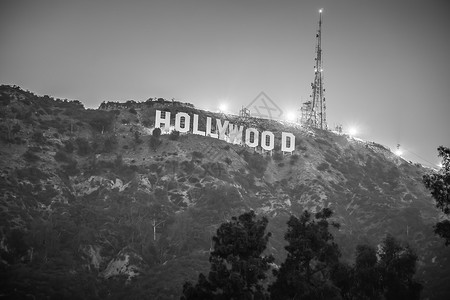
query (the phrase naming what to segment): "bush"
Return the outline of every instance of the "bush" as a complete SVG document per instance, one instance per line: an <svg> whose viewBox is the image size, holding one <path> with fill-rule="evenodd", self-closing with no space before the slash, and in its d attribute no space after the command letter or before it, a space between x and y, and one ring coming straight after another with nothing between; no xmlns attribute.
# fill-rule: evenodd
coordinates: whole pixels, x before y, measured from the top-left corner
<svg viewBox="0 0 450 300"><path fill-rule="evenodd" d="M149 120L145 119L147 120L142 121L142 125L145 127L151 127L151 123L150 120Z"/></svg>
<svg viewBox="0 0 450 300"><path fill-rule="evenodd" d="M322 171L324 171L328 169L329 168L329 164L325 162L322 162L322 163L318 165L317 170Z"/></svg>
<svg viewBox="0 0 450 300"><path fill-rule="evenodd" d="M64 148L67 153L73 153L73 152L75 148L72 141L70 140L68 140L64 142Z"/></svg>
<svg viewBox="0 0 450 300"><path fill-rule="evenodd" d="M40 160L40 157L35 154L29 149L23 154L23 156L26 161L31 163L36 162Z"/></svg>
<svg viewBox="0 0 450 300"><path fill-rule="evenodd" d="M268 162L263 156L256 152L252 154L246 151L244 151L244 159L248 164L250 170L258 177L262 177L264 174L268 164Z"/></svg>
<svg viewBox="0 0 450 300"><path fill-rule="evenodd" d="M108 136L104 141L104 147L103 152L108 153L112 152L116 147L117 145L117 140L116 136L112 135L110 136Z"/></svg>
<svg viewBox="0 0 450 300"><path fill-rule="evenodd" d="M111 128L115 118L115 116L114 112L98 110L87 110L83 111L83 116L78 119L80 119L89 123L93 128L99 132L104 133L102 132L107 131Z"/></svg>
<svg viewBox="0 0 450 300"><path fill-rule="evenodd" d="M135 131L134 134L134 140L136 144L140 144L142 143L142 139L140 137L140 133L137 131Z"/></svg>
<svg viewBox="0 0 450 300"><path fill-rule="evenodd" d="M293 154L292 156L291 154L290 160L290 164L293 165L299 160L299 155L297 154Z"/></svg>
<svg viewBox="0 0 450 300"><path fill-rule="evenodd" d="M155 128L152 132L152 136L158 138L161 136L161 129L159 128Z"/></svg>
<svg viewBox="0 0 450 300"><path fill-rule="evenodd" d="M44 144L46 140L42 132L41 131L37 131L33 133L32 137L32 141L33 141L39 144Z"/></svg>
<svg viewBox="0 0 450 300"><path fill-rule="evenodd" d="M62 168L65 172L66 174L70 176L74 176L78 174L80 172L78 168L77 167L77 161L73 159L71 159L68 163L67 165L63 165Z"/></svg>
<svg viewBox="0 0 450 300"><path fill-rule="evenodd" d="M77 145L78 149L78 154L82 156L86 156L87 155L91 152L91 148L88 141L84 138L80 138L80 137L75 140L75 141Z"/></svg>
<svg viewBox="0 0 450 300"><path fill-rule="evenodd" d="M58 151L54 156L55 160L59 162L70 162L71 160L71 159L66 152L62 151Z"/></svg>
<svg viewBox="0 0 450 300"><path fill-rule="evenodd" d="M18 178L26 179L30 181L32 183L38 183L41 179L44 180L48 178L48 175L41 171L41 170L34 166L26 168L25 168L18 170L17 169L17 174Z"/></svg>
<svg viewBox="0 0 450 300"><path fill-rule="evenodd" d="M180 136L180 132L176 130L174 130L170 133L169 138L171 140L178 140L179 136Z"/></svg>
<svg viewBox="0 0 450 300"><path fill-rule="evenodd" d="M150 138L150 142L149 143L150 147L153 151L157 151L156 150L161 143L160 139L154 135L153 134Z"/></svg>
<svg viewBox="0 0 450 300"><path fill-rule="evenodd" d="M204 156L202 152L195 151L192 153L192 157L195 158L200 159L204 158Z"/></svg>
<svg viewBox="0 0 450 300"><path fill-rule="evenodd" d="M277 152L274 153L273 158L276 161L281 161L285 158L284 157L283 153L277 151Z"/></svg>

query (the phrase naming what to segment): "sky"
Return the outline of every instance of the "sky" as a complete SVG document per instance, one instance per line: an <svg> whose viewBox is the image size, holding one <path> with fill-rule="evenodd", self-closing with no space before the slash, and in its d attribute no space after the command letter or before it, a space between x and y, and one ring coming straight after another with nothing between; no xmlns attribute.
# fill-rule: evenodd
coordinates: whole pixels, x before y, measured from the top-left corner
<svg viewBox="0 0 450 300"><path fill-rule="evenodd" d="M399 143L405 159L431 166L439 162L436 149L440 145L450 147L450 58L450 2L446 0L341 0L315 1L283 0L180 0L118 1L84 0L70 1L0 0L0 84L17 85L36 94L79 100L88 108L97 108L102 101L144 101L154 96L191 103L200 109L216 110L225 103L228 111L236 114L263 92L283 111L282 117L299 109L302 102L308 101L314 76L315 48L319 9L323 8L322 40L325 94L327 105L327 121L330 129L341 123L345 131L357 127L356 137L382 144L394 150Z"/></svg>

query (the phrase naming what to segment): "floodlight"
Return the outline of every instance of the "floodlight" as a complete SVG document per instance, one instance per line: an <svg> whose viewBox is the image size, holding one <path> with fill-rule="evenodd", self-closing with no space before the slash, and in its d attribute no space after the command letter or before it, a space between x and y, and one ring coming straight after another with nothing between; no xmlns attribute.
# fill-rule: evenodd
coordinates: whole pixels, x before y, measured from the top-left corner
<svg viewBox="0 0 450 300"><path fill-rule="evenodd" d="M225 103L221 103L219 106L220 113L221 112L225 112L227 109L227 104Z"/></svg>
<svg viewBox="0 0 450 300"><path fill-rule="evenodd" d="M296 118L296 114L293 112L288 112L286 116L286 120L292 122L293 120L294 122Z"/></svg>
<svg viewBox="0 0 450 300"><path fill-rule="evenodd" d="M349 128L348 132L350 136L353 136L357 134L358 132L357 128L356 127L352 127L350 128Z"/></svg>

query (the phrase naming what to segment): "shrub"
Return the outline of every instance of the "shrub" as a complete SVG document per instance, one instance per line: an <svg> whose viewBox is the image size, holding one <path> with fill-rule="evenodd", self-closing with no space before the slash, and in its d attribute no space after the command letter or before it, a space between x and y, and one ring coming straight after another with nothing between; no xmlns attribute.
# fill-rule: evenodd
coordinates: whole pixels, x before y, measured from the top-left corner
<svg viewBox="0 0 450 300"><path fill-rule="evenodd" d="M150 142L149 143L150 147L153 151L157 151L156 150L161 143L160 139L154 135L153 134L150 138Z"/></svg>
<svg viewBox="0 0 450 300"><path fill-rule="evenodd" d="M280 161L284 159L284 155L280 152L278 152L278 151L274 153L273 158L276 161Z"/></svg>
<svg viewBox="0 0 450 300"><path fill-rule="evenodd" d="M251 174L246 175L237 172L234 176L234 180L239 184L245 189L247 190L255 186L255 177Z"/></svg>
<svg viewBox="0 0 450 300"><path fill-rule="evenodd" d="M180 136L180 132L176 130L174 130L170 133L169 138L171 140L178 140L179 136Z"/></svg>
<svg viewBox="0 0 450 300"><path fill-rule="evenodd" d="M290 164L293 165L299 160L299 155L297 154L293 154L292 156L291 154L290 160Z"/></svg>
<svg viewBox="0 0 450 300"><path fill-rule="evenodd" d="M140 133L137 131L135 131L134 134L134 140L136 144L140 144L142 143L142 139L140 137Z"/></svg>
<svg viewBox="0 0 450 300"><path fill-rule="evenodd" d="M147 120L142 121L142 125L145 127L150 127L151 125L151 124L150 120L145 119Z"/></svg>
<svg viewBox="0 0 450 300"><path fill-rule="evenodd" d="M33 133L32 137L32 141L37 142L35 143L41 144L45 143L45 138L42 132L41 131L37 131Z"/></svg>
<svg viewBox="0 0 450 300"><path fill-rule="evenodd" d="M332 144L331 143L324 139L319 138L315 140L317 141L316 142L320 145L324 145L328 147L332 147Z"/></svg>
<svg viewBox="0 0 450 300"><path fill-rule="evenodd" d="M26 179L33 183L37 183L42 179L44 180L48 178L48 175L41 171L41 170L34 166L26 168L25 168L18 170L17 171L18 178L21 178Z"/></svg>
<svg viewBox="0 0 450 300"><path fill-rule="evenodd" d="M7 106L10 102L11 100L10 96L2 93L1 95L0 93L0 105L3 106Z"/></svg>
<svg viewBox="0 0 450 300"><path fill-rule="evenodd" d="M82 114L78 115L77 114L77 118L88 123L96 130L99 132L103 133L104 131L108 131L111 127L114 121L115 117L115 113L110 111L94 110L87 109L89 110L84 110Z"/></svg>
<svg viewBox="0 0 450 300"><path fill-rule="evenodd" d="M152 136L158 138L161 136L161 129L159 128L155 128L152 132Z"/></svg>
<svg viewBox="0 0 450 300"><path fill-rule="evenodd" d="M35 154L29 149L23 154L23 157L26 161L31 163L36 162L40 160L40 157Z"/></svg>
<svg viewBox="0 0 450 300"><path fill-rule="evenodd" d="M68 163L67 165L63 165L62 168L65 172L66 174L70 176L74 176L78 174L80 171L77 167L77 161L73 159L71 159Z"/></svg>
<svg viewBox="0 0 450 300"><path fill-rule="evenodd" d="M325 162L322 162L322 163L318 165L317 170L322 171L324 171L328 169L329 168L329 164Z"/></svg>
<svg viewBox="0 0 450 300"><path fill-rule="evenodd" d="M88 155L90 153L91 149L91 148L88 141L84 138L78 137L75 141L77 145L78 149L78 154L82 156Z"/></svg>
<svg viewBox="0 0 450 300"><path fill-rule="evenodd" d="M198 151L194 151L192 154L192 157L195 158L200 159L204 158L204 157L203 153Z"/></svg>
<svg viewBox="0 0 450 300"><path fill-rule="evenodd" d="M103 152L109 153L113 151L116 148L117 144L117 140L116 136L112 135L110 136L108 136L104 141L104 147Z"/></svg>
<svg viewBox="0 0 450 300"><path fill-rule="evenodd" d="M71 160L71 159L66 152L62 151L58 151L54 156L55 160L59 162L70 162Z"/></svg>
<svg viewBox="0 0 450 300"><path fill-rule="evenodd" d="M256 152L252 154L246 151L244 151L244 159L248 164L249 168L257 177L261 177L263 176L268 164L268 162L263 156Z"/></svg>

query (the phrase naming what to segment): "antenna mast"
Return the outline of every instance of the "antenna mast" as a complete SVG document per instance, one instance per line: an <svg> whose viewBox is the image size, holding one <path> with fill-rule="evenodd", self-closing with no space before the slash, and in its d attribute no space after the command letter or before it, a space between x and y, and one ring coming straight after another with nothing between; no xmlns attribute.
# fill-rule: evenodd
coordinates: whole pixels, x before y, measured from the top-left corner
<svg viewBox="0 0 450 300"><path fill-rule="evenodd" d="M314 82L310 84L312 88L311 101L305 102L301 108L301 122L307 126L313 127L326 130L327 129L326 116L326 106L324 94L325 90L323 86L323 65L322 54L321 37L322 17L322 13L323 9L319 9L319 19L318 30L316 36L316 54L314 70L315 70L315 75Z"/></svg>

